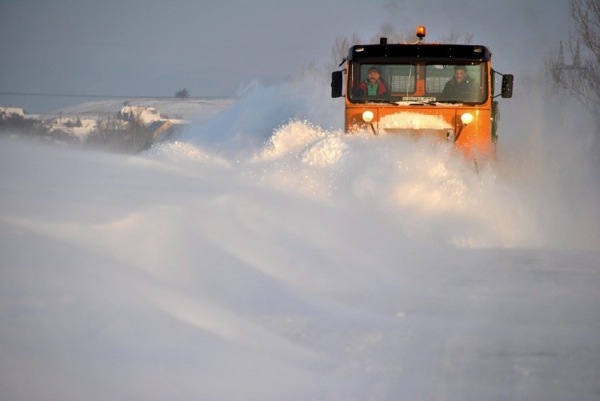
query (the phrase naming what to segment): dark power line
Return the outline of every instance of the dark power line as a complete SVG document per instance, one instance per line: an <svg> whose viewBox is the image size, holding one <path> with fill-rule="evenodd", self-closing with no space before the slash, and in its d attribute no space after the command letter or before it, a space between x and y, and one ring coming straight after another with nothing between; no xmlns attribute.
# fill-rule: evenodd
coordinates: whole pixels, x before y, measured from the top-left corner
<svg viewBox="0 0 600 401"><path fill-rule="evenodd" d="M101 95L79 94L53 93L26 92L16 92L0 91L0 95L12 95L21 96L44 97L64 97L87 98L143 98L143 96L135 96L113 95ZM144 96L150 98L166 98L166 96Z"/></svg>
<svg viewBox="0 0 600 401"><path fill-rule="evenodd" d="M147 96L133 95L129 96L123 95L102 95L80 94L52 93L26 92L20 92L0 91L0 95L26 96L35 97L61 97L84 98L113 98L133 99L131 98L140 99L148 98L157 99L172 99L177 97L175 96ZM205 99L222 98L217 96L211 96L195 97L191 96L189 98L201 99Z"/></svg>

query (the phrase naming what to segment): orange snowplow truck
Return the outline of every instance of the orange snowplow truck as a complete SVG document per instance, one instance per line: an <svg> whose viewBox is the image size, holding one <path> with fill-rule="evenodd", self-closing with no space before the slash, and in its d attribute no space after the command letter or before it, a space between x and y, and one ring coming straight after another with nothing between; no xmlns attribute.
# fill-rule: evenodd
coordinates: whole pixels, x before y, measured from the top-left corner
<svg viewBox="0 0 600 401"><path fill-rule="evenodd" d="M379 44L352 46L345 61L346 69L332 73L332 98L345 96L345 126L347 133L366 129L377 135L381 133L436 137L443 141L452 143L469 157L480 159L494 159L496 152L498 114L498 102L493 100L499 96L506 98L512 97L513 75L498 73L491 68L491 53L487 47L478 45L436 44L424 43L425 27L417 27L418 40L412 44L388 44L386 38L381 38ZM495 80L496 75L502 77L501 90L496 95Z"/></svg>

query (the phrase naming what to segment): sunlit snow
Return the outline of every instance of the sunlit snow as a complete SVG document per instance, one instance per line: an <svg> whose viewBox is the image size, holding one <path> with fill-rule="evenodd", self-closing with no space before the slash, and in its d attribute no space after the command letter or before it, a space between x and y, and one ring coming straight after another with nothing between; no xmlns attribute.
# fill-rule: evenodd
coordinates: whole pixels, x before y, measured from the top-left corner
<svg viewBox="0 0 600 401"><path fill-rule="evenodd" d="M0 141L0 370L0 400L226 400L597 400L600 396L600 222L598 175L583 144L592 136L577 109L544 101L523 87L504 111L497 164L476 167L443 144L392 135L345 134L341 131L342 103L328 98L328 83L313 79L272 87L252 86L235 101L220 104L221 112L188 125L186 129L137 156L78 150L10 138Z"/></svg>

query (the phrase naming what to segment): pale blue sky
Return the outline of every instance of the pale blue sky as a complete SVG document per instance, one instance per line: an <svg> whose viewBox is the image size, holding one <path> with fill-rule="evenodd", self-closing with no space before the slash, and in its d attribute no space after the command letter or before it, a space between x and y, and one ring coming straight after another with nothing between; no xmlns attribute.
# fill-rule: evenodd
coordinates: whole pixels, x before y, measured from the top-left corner
<svg viewBox="0 0 600 401"><path fill-rule="evenodd" d="M571 21L566 0L509 0L505 1L471 0L444 0L415 2L388 0L228 0L215 1L195 0L0 0L0 92L20 92L113 95L171 96L179 89L186 87L193 96L230 96L244 83L255 80L268 84L282 80L310 63L328 64L332 45L337 35L372 37L383 23L392 23L399 32L411 31L419 24L427 25L429 38L443 37L450 32L473 34L472 43L487 45L492 50L496 68L503 72L515 72L542 62L550 50L557 47L559 40L567 38ZM19 105L35 111L56 109L68 103L79 103L83 99L0 95L0 105Z"/></svg>

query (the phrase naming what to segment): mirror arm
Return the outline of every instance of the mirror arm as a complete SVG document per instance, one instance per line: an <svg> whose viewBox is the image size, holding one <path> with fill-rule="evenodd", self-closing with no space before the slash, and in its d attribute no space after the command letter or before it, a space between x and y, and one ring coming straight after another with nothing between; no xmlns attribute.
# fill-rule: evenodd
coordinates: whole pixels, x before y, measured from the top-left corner
<svg viewBox="0 0 600 401"><path fill-rule="evenodd" d="M503 83L504 85L504 79L509 78L507 77L512 77L512 74L504 74L492 69L492 73L495 74L500 75L503 79ZM504 93L504 86L503 84L500 91L500 93L492 97L492 99L494 99L503 95ZM511 87L510 91L511 95L506 97L512 97L512 80L511 78L510 87Z"/></svg>

